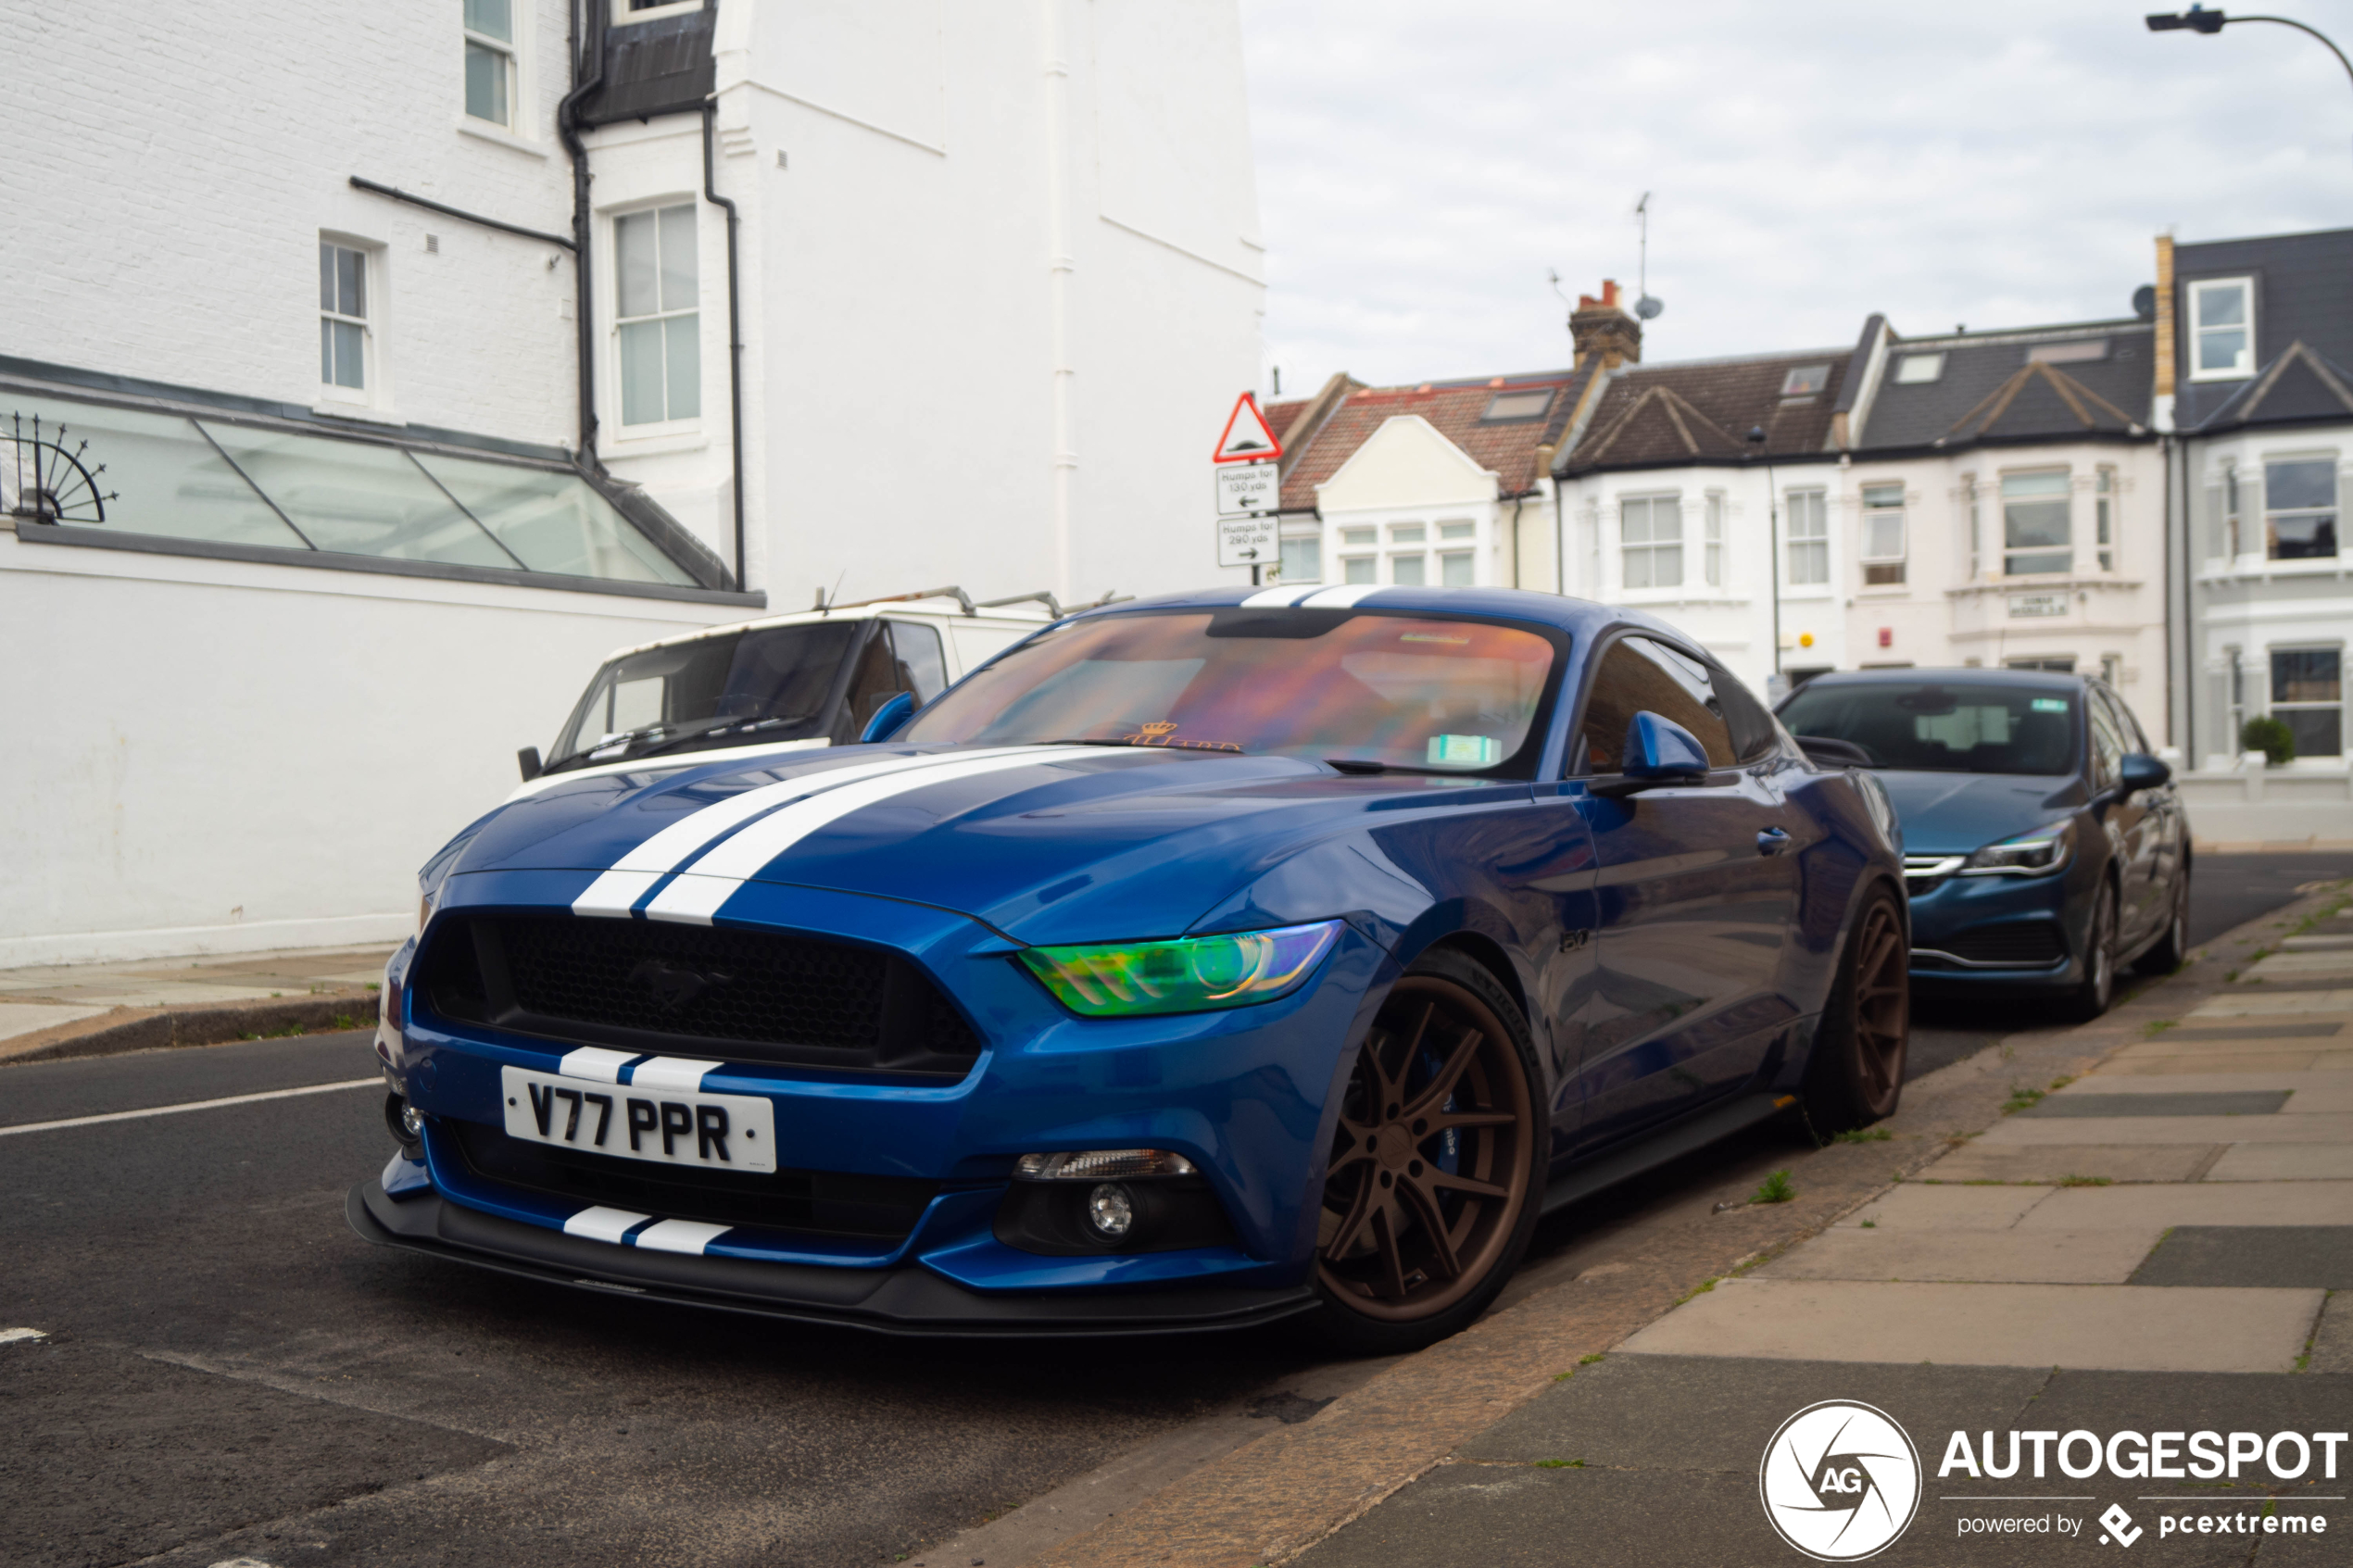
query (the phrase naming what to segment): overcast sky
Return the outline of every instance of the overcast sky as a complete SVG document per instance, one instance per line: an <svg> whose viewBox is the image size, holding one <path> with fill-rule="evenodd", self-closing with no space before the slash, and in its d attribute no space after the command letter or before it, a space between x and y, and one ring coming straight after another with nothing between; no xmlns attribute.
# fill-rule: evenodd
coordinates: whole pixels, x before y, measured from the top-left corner
<svg viewBox="0 0 2353 1568"><path fill-rule="evenodd" d="M2353 225L2353 82L2318 42L2278 25L2233 25L2217 36L2146 32L2140 17L2159 3L1989 0L1965 5L1565 0L1241 0L1268 274L1266 356L1293 396L1340 369L1379 384L1565 367L1572 358L1550 270L1571 297L1616 276L1631 295L1637 275L1636 198L1652 192L1648 284L1667 310L1645 329L1646 360L1851 344L1873 309L1912 334L2129 315L2132 291L2154 276L2152 236L2170 228L2184 241ZM2285 0L2277 7L2353 45L2353 2Z"/></svg>

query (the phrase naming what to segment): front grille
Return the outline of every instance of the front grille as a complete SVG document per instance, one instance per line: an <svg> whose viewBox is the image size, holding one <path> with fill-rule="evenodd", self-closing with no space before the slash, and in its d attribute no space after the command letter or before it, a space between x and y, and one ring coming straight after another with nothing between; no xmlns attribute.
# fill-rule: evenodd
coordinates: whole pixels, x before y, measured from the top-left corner
<svg viewBox="0 0 2353 1568"><path fill-rule="evenodd" d="M981 1043L961 1013L916 966L898 955L771 932L569 915L452 915L436 924L419 965L420 987L432 1009L445 1016L560 1040L661 1053L721 1054L733 1060L786 1063L911 1074L962 1076L978 1054Z"/></svg>
<svg viewBox="0 0 2353 1568"><path fill-rule="evenodd" d="M470 1122L445 1122L470 1170L485 1180L571 1198L673 1218L783 1230L900 1239L910 1234L939 1185L937 1182L793 1171L766 1174L652 1165L598 1154L545 1147L511 1137L497 1128Z"/></svg>
<svg viewBox="0 0 2353 1568"><path fill-rule="evenodd" d="M1928 954L1942 954L1968 965L2008 967L2045 967L2063 961L2068 955L2064 935L2057 926L2046 922L1987 926L1962 932L1936 941Z"/></svg>

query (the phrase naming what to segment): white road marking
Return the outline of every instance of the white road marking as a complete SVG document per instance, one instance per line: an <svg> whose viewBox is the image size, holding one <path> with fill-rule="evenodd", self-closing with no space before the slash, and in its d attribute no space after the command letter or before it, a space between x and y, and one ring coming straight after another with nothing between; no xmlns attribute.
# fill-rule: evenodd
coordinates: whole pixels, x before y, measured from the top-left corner
<svg viewBox="0 0 2353 1568"><path fill-rule="evenodd" d="M673 1219L663 1220L636 1235L635 1244L638 1248L695 1255L702 1255L710 1242L732 1227L714 1223Z"/></svg>
<svg viewBox="0 0 2353 1568"><path fill-rule="evenodd" d="M38 1340L47 1337L45 1331L26 1327L0 1328L0 1344L19 1341Z"/></svg>
<svg viewBox="0 0 2353 1568"><path fill-rule="evenodd" d="M598 1206L581 1210L565 1221L561 1228L565 1234L600 1241L618 1246L631 1228L645 1223L653 1217L641 1213Z"/></svg>
<svg viewBox="0 0 2353 1568"><path fill-rule="evenodd" d="M666 875L713 841L756 817L787 802L863 782L984 756L1005 755L1005 747L980 753L921 754L828 770L754 788L701 809L659 831L623 856L595 880L572 906L575 915L628 919L635 905Z"/></svg>
<svg viewBox="0 0 2353 1568"><path fill-rule="evenodd" d="M0 1127L2 1136L131 1120L364 1087L382 1086L384 1081L379 1075L361 1079L82 1117Z"/></svg>
<svg viewBox="0 0 2353 1568"><path fill-rule="evenodd" d="M626 1052L599 1047L580 1047L566 1053L557 1066L560 1076L619 1085L621 1068L645 1053Z"/></svg>
<svg viewBox="0 0 2353 1568"><path fill-rule="evenodd" d="M700 1089L706 1075L723 1065L720 1061L656 1057L638 1064L630 1074L629 1086L677 1092L693 1092Z"/></svg>
<svg viewBox="0 0 2353 1568"><path fill-rule="evenodd" d="M872 778L787 805L724 840L688 866L645 909L646 918L705 925L741 884L801 839L857 811L912 791L1003 771L1093 756L1088 748L1038 746L1000 753L957 757L939 766Z"/></svg>

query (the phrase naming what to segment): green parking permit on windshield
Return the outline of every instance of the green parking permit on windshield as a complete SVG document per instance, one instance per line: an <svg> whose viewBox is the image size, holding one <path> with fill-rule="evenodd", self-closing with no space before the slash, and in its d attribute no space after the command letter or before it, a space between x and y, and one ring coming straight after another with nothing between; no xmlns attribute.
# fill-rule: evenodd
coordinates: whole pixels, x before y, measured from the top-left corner
<svg viewBox="0 0 2353 1568"><path fill-rule="evenodd" d="M1430 737L1428 746L1428 762L1432 765L1472 766L1488 766L1499 760L1499 745L1494 737L1481 735L1440 734Z"/></svg>
<svg viewBox="0 0 2353 1568"><path fill-rule="evenodd" d="M2064 699L2055 698L2034 698L2032 703L2032 710L2040 712L2056 712L2064 713L2067 709L2067 704Z"/></svg>

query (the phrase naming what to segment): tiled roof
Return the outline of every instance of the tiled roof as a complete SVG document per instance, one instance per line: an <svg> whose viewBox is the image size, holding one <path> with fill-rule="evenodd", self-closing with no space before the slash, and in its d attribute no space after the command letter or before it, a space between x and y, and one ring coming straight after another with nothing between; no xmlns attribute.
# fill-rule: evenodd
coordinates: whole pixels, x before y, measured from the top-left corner
<svg viewBox="0 0 2353 1568"><path fill-rule="evenodd" d="M1894 450L2004 441L2083 437L2087 434L2139 434L2149 425L2154 367L2153 327L2139 320L2112 320L2007 332L1892 340L1880 386L1850 440L1856 450ZM1906 360L1942 356L1930 381L1901 381Z"/></svg>
<svg viewBox="0 0 2353 1568"><path fill-rule="evenodd" d="M2209 433L2254 424L2353 419L2353 375L2299 341L2293 343L2251 381L2235 383L2237 392L2209 414L2199 429Z"/></svg>
<svg viewBox="0 0 2353 1568"><path fill-rule="evenodd" d="M1279 442L1284 438L1313 399L1298 399L1270 402L1263 406L1262 411L1269 426Z"/></svg>
<svg viewBox="0 0 2353 1568"><path fill-rule="evenodd" d="M1622 368L1612 376L1576 445L1562 456L1555 470L1566 476L1603 469L1650 467L1692 462L1738 462L1751 456L1782 458L1822 454L1828 446L1832 415L1853 353L1840 349ZM1793 371L1818 369L1821 370L1818 390L1783 396ZM1764 442L1753 445L1746 437L1755 427L1765 431Z"/></svg>
<svg viewBox="0 0 2353 1568"><path fill-rule="evenodd" d="M2291 412L2300 400L2275 395L2249 412L2240 397L2279 365L2292 345L2301 345L2334 366L2353 365L2353 228L2314 232L2175 245L2174 268L2177 283L2176 420L2181 429L2204 429L2218 419L2226 423L2286 422L2311 415ZM2255 279L2255 376L2246 380L2191 381L2187 284L2200 280L2247 276ZM2240 401L2237 412L2225 416L2224 408Z"/></svg>
<svg viewBox="0 0 2353 1568"><path fill-rule="evenodd" d="M1578 400L1588 371L1559 371L1402 387L1366 388L1352 393L1313 435L1285 476L1281 503L1285 510L1307 510L1316 506L1315 486L1328 480L1385 421L1400 415L1420 416L1485 469L1497 472L1503 495L1520 494L1532 488L1540 476L1536 448L1556 441ZM1551 396L1538 416L1488 421L1483 417L1500 393L1550 391Z"/></svg>

